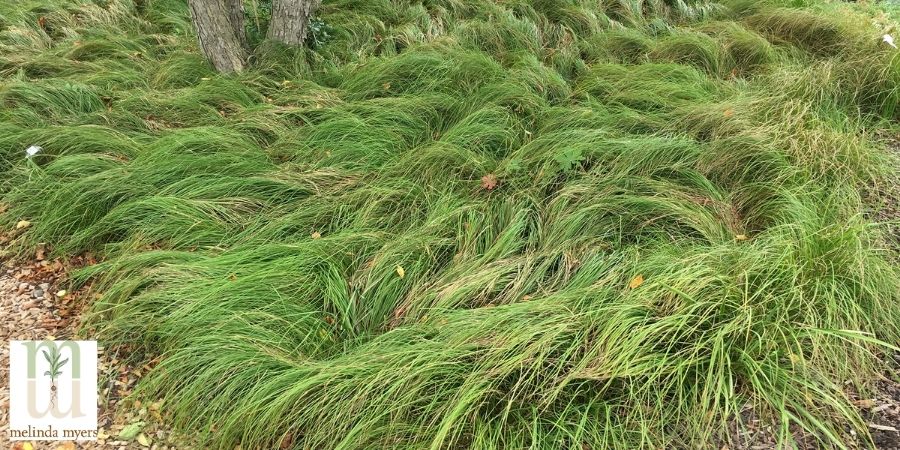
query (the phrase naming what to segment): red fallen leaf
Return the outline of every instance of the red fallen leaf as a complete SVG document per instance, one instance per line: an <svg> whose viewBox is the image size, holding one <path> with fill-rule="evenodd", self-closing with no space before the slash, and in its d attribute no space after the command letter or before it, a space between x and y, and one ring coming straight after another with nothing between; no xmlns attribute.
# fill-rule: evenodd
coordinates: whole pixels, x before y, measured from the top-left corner
<svg viewBox="0 0 900 450"><path fill-rule="evenodd" d="M293 445L293 441L294 439L292 434L288 434L283 437L283 438L280 444L280 449L285 450L289 448Z"/></svg>
<svg viewBox="0 0 900 450"><path fill-rule="evenodd" d="M405 315L407 311L407 306L402 306L398 308L397 308L394 313L394 320L398 320L405 316Z"/></svg>
<svg viewBox="0 0 900 450"><path fill-rule="evenodd" d="M481 187L489 191L493 190L497 187L498 183L497 177L492 173L488 173L490 174L484 175L481 179Z"/></svg>

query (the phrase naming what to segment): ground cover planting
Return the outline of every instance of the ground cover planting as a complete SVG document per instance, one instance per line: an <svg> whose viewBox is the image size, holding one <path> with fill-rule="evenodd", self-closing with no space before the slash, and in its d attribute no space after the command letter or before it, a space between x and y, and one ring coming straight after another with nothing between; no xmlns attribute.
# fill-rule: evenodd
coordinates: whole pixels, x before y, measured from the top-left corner
<svg viewBox="0 0 900 450"><path fill-rule="evenodd" d="M298 51L261 41L245 73L220 76L201 57L185 4L175 0L26 0L0 3L0 216L9 256L28 254L41 244L60 257L92 253L100 262L73 273L77 286L91 287L83 331L110 345L126 345L135 360L155 364L139 385L139 398L162 399L169 422L210 448L479 449L722 448L748 409L771 425L778 444L793 445L801 433L823 448L842 448L869 431L851 396L869 390L900 344L896 237L875 213L897 199L874 196L896 178L896 162L884 137L897 135L900 107L900 53L882 38L897 33L897 9L889 4L820 1L506 0L325 0L311 45ZM250 39L262 41L265 1L247 6ZM31 144L42 150L26 159Z"/></svg>

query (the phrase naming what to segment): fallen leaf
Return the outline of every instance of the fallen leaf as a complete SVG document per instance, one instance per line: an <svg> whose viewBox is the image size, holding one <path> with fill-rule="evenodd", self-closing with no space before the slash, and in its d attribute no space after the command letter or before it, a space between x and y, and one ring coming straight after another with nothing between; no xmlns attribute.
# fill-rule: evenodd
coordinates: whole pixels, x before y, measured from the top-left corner
<svg viewBox="0 0 900 450"><path fill-rule="evenodd" d="M137 440L139 444L145 447L150 447L152 442L151 441L144 433L140 433L137 437Z"/></svg>
<svg viewBox="0 0 900 450"><path fill-rule="evenodd" d="M405 277L405 272L404 268L399 265L397 265L395 270L397 274L401 279Z"/></svg>
<svg viewBox="0 0 900 450"><path fill-rule="evenodd" d="M896 432L900 431L896 428L891 426L879 425L880 424L869 423L868 425L870 428L882 431L887 431Z"/></svg>
<svg viewBox="0 0 900 450"><path fill-rule="evenodd" d="M490 174L484 175L481 179L481 185L483 189L490 191L496 188L498 183L497 177L492 173L488 173Z"/></svg>
<svg viewBox="0 0 900 450"><path fill-rule="evenodd" d="M387 82L382 85L385 91L389 90L391 87L391 83Z"/></svg>
<svg viewBox="0 0 900 450"><path fill-rule="evenodd" d="M35 255L35 256L37 260L44 260L46 255L46 250L44 245L43 244L39 244L36 250Z"/></svg>
<svg viewBox="0 0 900 450"><path fill-rule="evenodd" d="M118 434L118 439L129 440L134 439L138 435L145 424L146 423L142 421L138 421L130 424L124 427Z"/></svg>
<svg viewBox="0 0 900 450"><path fill-rule="evenodd" d="M731 108L724 110L723 116L726 118L730 118L734 116L734 110Z"/></svg>
<svg viewBox="0 0 900 450"><path fill-rule="evenodd" d="M55 449L57 450L75 450L76 448L74 442L65 442L60 445Z"/></svg>
<svg viewBox="0 0 900 450"><path fill-rule="evenodd" d="M875 406L876 405L876 401L872 399L863 399L852 402L858 407L861 408L871 408Z"/></svg>
<svg viewBox="0 0 900 450"><path fill-rule="evenodd" d="M739 234L735 236L735 239L739 241L744 241L748 239L748 236L744 234Z"/></svg>
<svg viewBox="0 0 900 450"><path fill-rule="evenodd" d="M38 20L38 24L41 28L45 28L46 24L46 17L44 16L40 16Z"/></svg>
<svg viewBox="0 0 900 450"><path fill-rule="evenodd" d="M630 289L635 289L644 283L644 279L642 275L643 274L640 274L636 276L629 282L629 285L628 285Z"/></svg>
<svg viewBox="0 0 900 450"><path fill-rule="evenodd" d="M20 220L16 225L15 229L22 229L27 228L31 226L31 222L26 220Z"/></svg>
<svg viewBox="0 0 900 450"><path fill-rule="evenodd" d="M229 276L229 280L232 281L236 281L237 279L237 278L236 274L232 273Z"/></svg>
<svg viewBox="0 0 900 450"><path fill-rule="evenodd" d="M321 238L321 236L322 236L320 232L316 231L311 234L311 238L314 240Z"/></svg>
<svg viewBox="0 0 900 450"><path fill-rule="evenodd" d="M283 437L283 438L280 444L280 449L285 450L289 448L293 445L293 436L292 434L288 434Z"/></svg>

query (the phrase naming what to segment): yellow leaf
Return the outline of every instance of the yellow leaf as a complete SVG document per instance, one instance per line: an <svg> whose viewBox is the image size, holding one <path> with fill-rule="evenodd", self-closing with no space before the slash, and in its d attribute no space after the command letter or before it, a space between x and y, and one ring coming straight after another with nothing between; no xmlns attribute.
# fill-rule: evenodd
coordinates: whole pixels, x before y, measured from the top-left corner
<svg viewBox="0 0 900 450"><path fill-rule="evenodd" d="M643 276L640 274L636 276L629 282L629 288L634 289L638 287L643 284L644 280Z"/></svg>
<svg viewBox="0 0 900 450"><path fill-rule="evenodd" d="M150 447L151 443L151 441L147 436L146 434L142 433L140 433L137 437L137 439L138 443L145 447Z"/></svg>
<svg viewBox="0 0 900 450"><path fill-rule="evenodd" d="M744 234L740 234L735 236L736 240L740 241L744 241L748 239L748 236Z"/></svg>
<svg viewBox="0 0 900 450"><path fill-rule="evenodd" d="M734 110L730 108L724 111L723 116L726 118L730 118L734 116Z"/></svg>
<svg viewBox="0 0 900 450"><path fill-rule="evenodd" d="M208 81L211 79L208 77L202 77L201 80L204 81Z"/></svg>
<svg viewBox="0 0 900 450"><path fill-rule="evenodd" d="M60 445L55 449L57 450L75 450L76 448L74 442L65 442Z"/></svg>
<svg viewBox="0 0 900 450"><path fill-rule="evenodd" d="M67 293L67 291L65 290L59 290L56 295L58 296L56 297L65 297Z"/></svg>
<svg viewBox="0 0 900 450"><path fill-rule="evenodd" d="M395 270L397 274L401 279L405 277L405 272L404 268L399 265L397 265Z"/></svg>
<svg viewBox="0 0 900 450"><path fill-rule="evenodd" d="M34 447L32 443L30 442L24 442L22 445L22 450L34 450Z"/></svg>
<svg viewBox="0 0 900 450"><path fill-rule="evenodd" d="M316 231L311 234L311 238L314 240L321 238L321 233Z"/></svg>
<svg viewBox="0 0 900 450"><path fill-rule="evenodd" d="M26 220L20 220L16 225L16 229L22 229L27 228L31 226L31 222Z"/></svg>

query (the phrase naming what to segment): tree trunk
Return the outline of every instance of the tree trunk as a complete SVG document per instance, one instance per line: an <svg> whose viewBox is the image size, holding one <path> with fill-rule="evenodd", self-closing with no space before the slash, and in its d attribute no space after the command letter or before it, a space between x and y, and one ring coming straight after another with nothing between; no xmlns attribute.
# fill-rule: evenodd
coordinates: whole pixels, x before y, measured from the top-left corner
<svg viewBox="0 0 900 450"><path fill-rule="evenodd" d="M245 18L243 0L225 0L225 6L228 13L229 21L235 34L243 49L248 52L250 51L250 46L246 34L244 24L244 16Z"/></svg>
<svg viewBox="0 0 900 450"><path fill-rule="evenodd" d="M292 46L298 46L303 44L307 36L310 19L320 4L322 0L273 0L272 15L267 38Z"/></svg>
<svg viewBox="0 0 900 450"><path fill-rule="evenodd" d="M245 68L247 57L247 50L242 46L241 41L236 35L229 9L221 0L188 0L192 20L197 31L200 45L202 52L218 71L223 73L240 72Z"/></svg>

